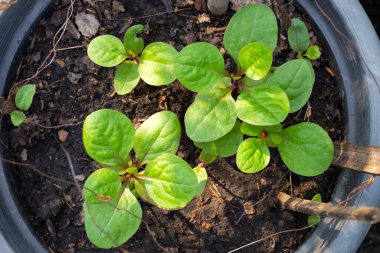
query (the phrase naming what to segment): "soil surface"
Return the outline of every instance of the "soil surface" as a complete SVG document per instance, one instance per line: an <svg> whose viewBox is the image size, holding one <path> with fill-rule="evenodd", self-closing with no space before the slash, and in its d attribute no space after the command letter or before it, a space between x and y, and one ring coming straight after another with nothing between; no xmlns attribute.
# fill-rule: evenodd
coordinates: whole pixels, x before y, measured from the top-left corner
<svg viewBox="0 0 380 253"><path fill-rule="evenodd" d="M23 167L9 166L14 172L15 193L19 198L21 206L38 236L52 252L159 252L152 236L170 252L225 252L279 231L307 226L307 215L281 210L276 206L275 193L263 198L274 189L289 192L298 197L310 199L319 192L325 202L329 200L339 170L332 168L319 177L310 178L289 173L283 164L276 150L272 149L270 166L257 174L245 174L236 169L234 158L219 159L207 169L209 178L205 192L182 210L174 211L165 211L141 201L144 220L148 223L153 235L142 225L136 234L124 245L118 249L99 250L88 241L83 223L82 198L74 185L51 180ZM116 68L102 68L92 63L85 54L90 38L82 36L77 40L75 20L73 16L71 31L66 32L59 44L55 61L33 81L38 87L36 96L28 113L29 122L18 128L8 125L8 135L3 141L8 159L30 163L49 176L73 182L64 148L70 154L78 180L82 186L85 179L99 166L86 155L81 138L82 122L87 114L102 108L112 108L125 113L137 126L156 111L171 110L179 116L182 126L185 110L192 102L195 95L176 82L168 86L154 87L141 83L130 94L122 96L115 95L113 88L113 78ZM81 12L92 14L99 20L101 26L97 34L112 34L121 38L129 25L141 23L145 25L144 39L146 44L157 41L173 44L178 51L188 44L198 41L206 41L222 48L223 31L233 12L229 11L226 16L218 17L203 15L202 6L175 6L176 1L121 0L117 1L78 1L74 5L74 16ZM288 125L307 120L321 125L329 134L334 141L342 141L344 134L344 113L342 107L342 95L326 60L322 45L323 59L314 62L317 79L310 101L311 111L307 105L298 113L290 115L286 121ZM52 38L65 19L69 1L59 1L40 23L32 35L21 62L16 80L21 80L32 75L51 49ZM301 232L285 233L247 248L240 252L293 252L305 238L311 230ZM279 65L296 56L287 46L284 22L279 22L281 34L275 58L275 65ZM194 166L198 163L197 158L200 152L183 133L178 155ZM291 3L281 9L292 17L300 16ZM155 15L167 11L171 8L187 9L175 13ZM278 17L284 14L275 3L273 7ZM222 49L230 69L232 61L226 52ZM317 37L311 31L312 43L319 44ZM71 124L73 125L57 128L53 126ZM165 7L164 2L174 2Z"/></svg>

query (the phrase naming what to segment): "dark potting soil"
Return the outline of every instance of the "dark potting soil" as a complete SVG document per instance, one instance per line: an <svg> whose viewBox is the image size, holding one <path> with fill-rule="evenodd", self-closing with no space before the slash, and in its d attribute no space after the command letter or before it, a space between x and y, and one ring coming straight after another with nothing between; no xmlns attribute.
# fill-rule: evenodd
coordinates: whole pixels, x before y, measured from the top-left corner
<svg viewBox="0 0 380 253"><path fill-rule="evenodd" d="M9 166L14 176L14 191L24 212L38 236L52 252L159 252L152 236L170 252L225 252L279 231L307 226L307 215L281 210L276 205L275 193L279 190L292 193L296 197L311 199L316 193L320 193L325 201L329 200L339 170L331 168L321 176L310 178L289 173L275 150L271 150L271 159L269 167L256 174L245 174L236 169L234 158L219 159L207 169L209 178L205 192L182 210L166 211L140 201L144 211L143 218L148 224L153 235L142 225L136 234L124 245L118 249L104 250L97 249L87 239L83 222L82 198L75 186L46 178L24 167ZM38 85L37 93L28 114L29 122L15 129L8 123L8 136L2 140L7 158L31 164L47 175L72 182L72 177L64 149L70 154L78 180L82 186L85 179L99 167L84 151L81 136L82 127L80 123L89 113L102 108L112 108L124 113L138 126L153 113L163 110L171 110L178 115L183 126L184 113L193 100L194 94L176 82L168 86L154 87L141 83L129 95L119 96L113 92L113 78L116 68L104 68L94 65L85 54L89 39L81 35L77 40L75 28L71 28L60 41L55 61L32 81ZM156 41L162 41L174 45L178 51L188 44L198 41L206 41L222 48L223 32L233 11L222 17L208 16L190 6L179 6L188 9L175 13L156 15L176 6L166 6L160 1L137 0L101 1L85 1L75 1L74 16L79 12L93 13L101 24L98 34L111 34L121 37L129 25L141 23L145 25L144 39L146 44ZM322 45L322 59L315 62L316 82L309 103L300 112L288 116L287 125L309 120L322 126L335 142L344 139L344 115L342 107L342 94L329 68ZM21 62L16 80L21 80L32 75L51 49L52 37L65 20L69 1L58 1L53 8L39 24L32 36ZM299 232L285 233L249 247L241 252L293 252L305 238L310 230ZM178 155L194 166L198 163L197 158L200 152L185 135L184 128ZM278 65L296 56L289 49L285 39L284 22L280 22L281 32L274 65ZM276 12L277 16L289 15L300 16L290 3ZM311 32L312 42L319 44L316 36ZM231 69L231 61L223 49L228 65ZM72 124L58 129L53 126ZM279 10L279 6L275 3L272 8Z"/></svg>

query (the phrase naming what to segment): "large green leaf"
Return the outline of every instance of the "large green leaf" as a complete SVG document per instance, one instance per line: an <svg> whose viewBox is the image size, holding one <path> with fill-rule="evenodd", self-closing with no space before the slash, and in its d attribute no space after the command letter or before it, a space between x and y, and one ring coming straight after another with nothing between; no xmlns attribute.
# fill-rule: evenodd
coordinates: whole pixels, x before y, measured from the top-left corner
<svg viewBox="0 0 380 253"><path fill-rule="evenodd" d="M308 100L311 94L313 86L315 79L314 71L310 63L307 60L297 59L296 60L292 60L284 64L277 68L273 75L270 77L266 83L280 87L287 95L289 99L290 105L290 112L294 112L299 110Z"/></svg>
<svg viewBox="0 0 380 253"><path fill-rule="evenodd" d="M142 209L135 196L130 191L127 186L124 191L120 191L117 198L105 203L94 203L86 201L83 205L84 209L85 227L87 236L91 242L99 248L106 249L115 248L123 244L136 233L140 225L142 216Z"/></svg>
<svg viewBox="0 0 380 253"><path fill-rule="evenodd" d="M139 76L137 64L131 61L126 61L124 62L118 66L114 79L114 87L116 92L120 95L124 95L132 91L140 81L140 76Z"/></svg>
<svg viewBox="0 0 380 253"><path fill-rule="evenodd" d="M217 87L208 92L198 94L193 103L187 110L185 116L185 124L186 132L190 139L199 142L209 142L220 138L229 132L234 127L236 120L236 111L235 102L231 95L231 92L227 89L222 89Z"/></svg>
<svg viewBox="0 0 380 253"><path fill-rule="evenodd" d="M155 114L151 116L137 129L134 144L134 149L136 154L139 159L139 164L144 164L148 163L152 161L159 156L165 153L170 153L174 154L177 152L180 140L181 134L181 127L179 121L177 117L173 112L167 111L162 111Z"/></svg>
<svg viewBox="0 0 380 253"><path fill-rule="evenodd" d="M161 42L155 42L148 45L144 50L141 56L138 68L139 73L142 79L148 84L156 86L165 85L173 82L176 78L173 67L174 61L178 54L178 53L171 45Z"/></svg>
<svg viewBox="0 0 380 253"><path fill-rule="evenodd" d="M26 117L26 116L23 112L16 110L14 111L12 111L10 115L11 117L11 121L14 126L18 126L23 122L25 121Z"/></svg>
<svg viewBox="0 0 380 253"><path fill-rule="evenodd" d="M290 45L293 50L298 52L302 52L306 51L309 46L309 42L310 43L308 30L305 24L300 20L294 17L291 21L291 25L288 29L288 40Z"/></svg>
<svg viewBox="0 0 380 253"><path fill-rule="evenodd" d="M135 131L133 124L124 114L111 109L102 109L92 113L86 117L83 127L83 140L84 146L88 155L101 164L106 165L123 165L127 158L128 154L132 149Z"/></svg>
<svg viewBox="0 0 380 253"><path fill-rule="evenodd" d="M110 35L102 35L95 38L90 42L88 46L87 53L90 59L96 64L105 67L112 67L117 65L124 61L128 56L128 55L123 44L117 37Z"/></svg>
<svg viewBox="0 0 380 253"><path fill-rule="evenodd" d="M333 144L327 133L319 126L313 123L305 122L287 128L281 132L282 141L278 148L283 161L289 169L297 174L305 176L314 176L322 174L326 170L327 170L332 161L334 152L333 148Z"/></svg>
<svg viewBox="0 0 380 253"><path fill-rule="evenodd" d="M197 177L198 183L196 196L200 196L204 191L207 181L208 177L206 169L203 167L198 166L193 169L193 170Z"/></svg>
<svg viewBox="0 0 380 253"><path fill-rule="evenodd" d="M135 181L135 188L139 196L145 200L161 208L170 210L182 208L195 196L197 192L198 180L196 175L190 166L185 161L173 154L163 154L147 165L146 170L142 172L144 179L139 179Z"/></svg>
<svg viewBox="0 0 380 253"><path fill-rule="evenodd" d="M222 55L216 47L208 43L202 42L198 42L187 46L180 51L175 61L174 67L175 73L179 81L187 88L192 91L197 92L208 91L218 84L224 76L224 60Z"/></svg>
<svg viewBox="0 0 380 253"><path fill-rule="evenodd" d="M265 168L268 164L270 160L270 155L268 147L260 140L256 138L248 138L242 142L238 149L236 159L237 167L242 171L246 173L255 173Z"/></svg>
<svg viewBox="0 0 380 253"><path fill-rule="evenodd" d="M273 58L272 49L268 46L264 44L260 43L251 43L246 45L240 50L239 55L239 61L244 72L248 77L254 80L258 80L262 79L266 76L270 69L272 64Z"/></svg>
<svg viewBox="0 0 380 253"><path fill-rule="evenodd" d="M34 95L35 95L36 91L36 85L32 84L28 84L21 87L20 87L16 94L15 101L16 107L17 107L22 110L28 110L32 103Z"/></svg>
<svg viewBox="0 0 380 253"><path fill-rule="evenodd" d="M124 36L124 46L127 53L131 55L136 55L141 52L144 47L144 43L143 39L136 36L137 33L141 33L145 30L143 25L134 25L127 30Z"/></svg>
<svg viewBox="0 0 380 253"><path fill-rule="evenodd" d="M258 126L249 124L245 122L243 122L240 129L242 133L249 136L253 136L262 137L262 132L265 131L269 133L277 133L281 131L282 127L282 125L280 124L278 124L270 126Z"/></svg>
<svg viewBox="0 0 380 253"><path fill-rule="evenodd" d="M258 42L262 43L268 46L273 50L276 48L277 42L278 31L276 18L272 10L267 6L260 4L255 4L253 5L248 5L240 10L231 18L224 35L224 44L226 49L234 59L238 65L240 65L238 59L239 53L242 48L249 43Z"/></svg>
<svg viewBox="0 0 380 253"><path fill-rule="evenodd" d="M194 144L198 147L200 148L207 153L210 154L216 155L222 157L228 157L233 155L236 154L238 148L240 144L243 140L243 134L240 130L241 123L238 121L236 121L235 125L231 131L222 137L214 141L210 142L195 142Z"/></svg>
<svg viewBox="0 0 380 253"><path fill-rule="evenodd" d="M263 126L268 125L275 125L280 123L285 119L289 112L289 101L284 91L278 87L274 86L264 85L259 85L244 90L238 98L236 102L237 115L239 119L250 124L255 125Z"/></svg>

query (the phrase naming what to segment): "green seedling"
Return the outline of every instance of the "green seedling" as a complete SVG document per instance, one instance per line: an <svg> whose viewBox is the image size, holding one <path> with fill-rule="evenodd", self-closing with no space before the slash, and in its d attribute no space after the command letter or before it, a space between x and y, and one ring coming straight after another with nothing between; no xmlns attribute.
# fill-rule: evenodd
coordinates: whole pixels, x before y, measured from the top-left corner
<svg viewBox="0 0 380 253"><path fill-rule="evenodd" d="M11 121L14 126L18 126L24 122L26 118L26 116L23 111L27 111L30 107L32 103L34 95L35 95L36 91L36 85L32 84L26 84L18 89L15 99L15 105L17 109L14 108L14 105L10 107L3 110L4 113L9 113L10 115Z"/></svg>
<svg viewBox="0 0 380 253"><path fill-rule="evenodd" d="M144 25L135 25L128 29L124 37L124 43L116 37L111 35L102 35L95 38L89 43L87 52L90 59L98 65L105 67L111 67L118 66L116 72L114 79L114 87L116 92L121 96L130 92L134 89L141 79L149 85L157 86L166 85L173 82L176 79L173 68L173 62L178 53L171 45L161 42L155 42L150 44L144 48L144 40L135 35L144 31Z"/></svg>
<svg viewBox="0 0 380 253"><path fill-rule="evenodd" d="M175 155L178 149L181 133L181 128L178 118L174 113L167 111L158 112L147 119L136 131L131 121L122 113L109 109L103 109L94 112L87 116L83 126L83 141L87 154L104 167L93 172L85 182L83 193L85 201L84 205L85 227L87 235L91 242L100 248L106 249L119 246L127 241L137 230L141 223L142 211L138 198L164 209L175 210L183 207L196 196L202 194L207 178L207 174L203 167L191 168L189 164ZM133 147L135 156L132 160L131 151Z"/></svg>
<svg viewBox="0 0 380 253"><path fill-rule="evenodd" d="M319 224L321 220L320 216L316 215L309 215L308 218L308 224L309 226L313 225L317 225ZM322 202L322 198L320 194L316 194L312 199L312 201L321 202Z"/></svg>

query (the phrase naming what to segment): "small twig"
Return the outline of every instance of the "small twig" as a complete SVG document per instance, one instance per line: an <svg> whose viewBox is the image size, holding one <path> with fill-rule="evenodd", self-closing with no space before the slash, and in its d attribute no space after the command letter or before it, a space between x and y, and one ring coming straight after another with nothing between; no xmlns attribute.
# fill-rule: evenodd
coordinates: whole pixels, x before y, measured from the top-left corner
<svg viewBox="0 0 380 253"><path fill-rule="evenodd" d="M358 186L351 191L348 195L346 199L340 203L338 204L345 207L351 199L352 199L360 193L364 191L365 188L372 184L372 183L375 179L375 177L373 174L371 177L363 182Z"/></svg>
<svg viewBox="0 0 380 253"><path fill-rule="evenodd" d="M171 11L167 11L154 14L150 15L143 16L137 17L132 18L132 20L142 19L147 18L149 18L162 15L168 14L175 13L191 9L193 9L193 7L189 7L187 8L179 9ZM130 19L128 19L106 19L102 21L126 21Z"/></svg>
<svg viewBox="0 0 380 253"><path fill-rule="evenodd" d="M77 189L79 194L80 192L81 194L81 189L77 179L76 180L76 175L75 171L70 154L69 153L66 149L61 143L60 145L59 145L65 154L66 157L68 162L71 173Z"/></svg>
<svg viewBox="0 0 380 253"><path fill-rule="evenodd" d="M74 46L62 48L56 49L56 51L62 51L75 49L82 48L84 47L81 45L77 45L79 46Z"/></svg>
<svg viewBox="0 0 380 253"><path fill-rule="evenodd" d="M27 121L26 123L39 126L40 127L47 129L52 129L65 127L76 126L83 124L84 121L83 120L81 121L76 123L68 124L59 125L53 126L45 126L40 124L36 122L31 121Z"/></svg>

